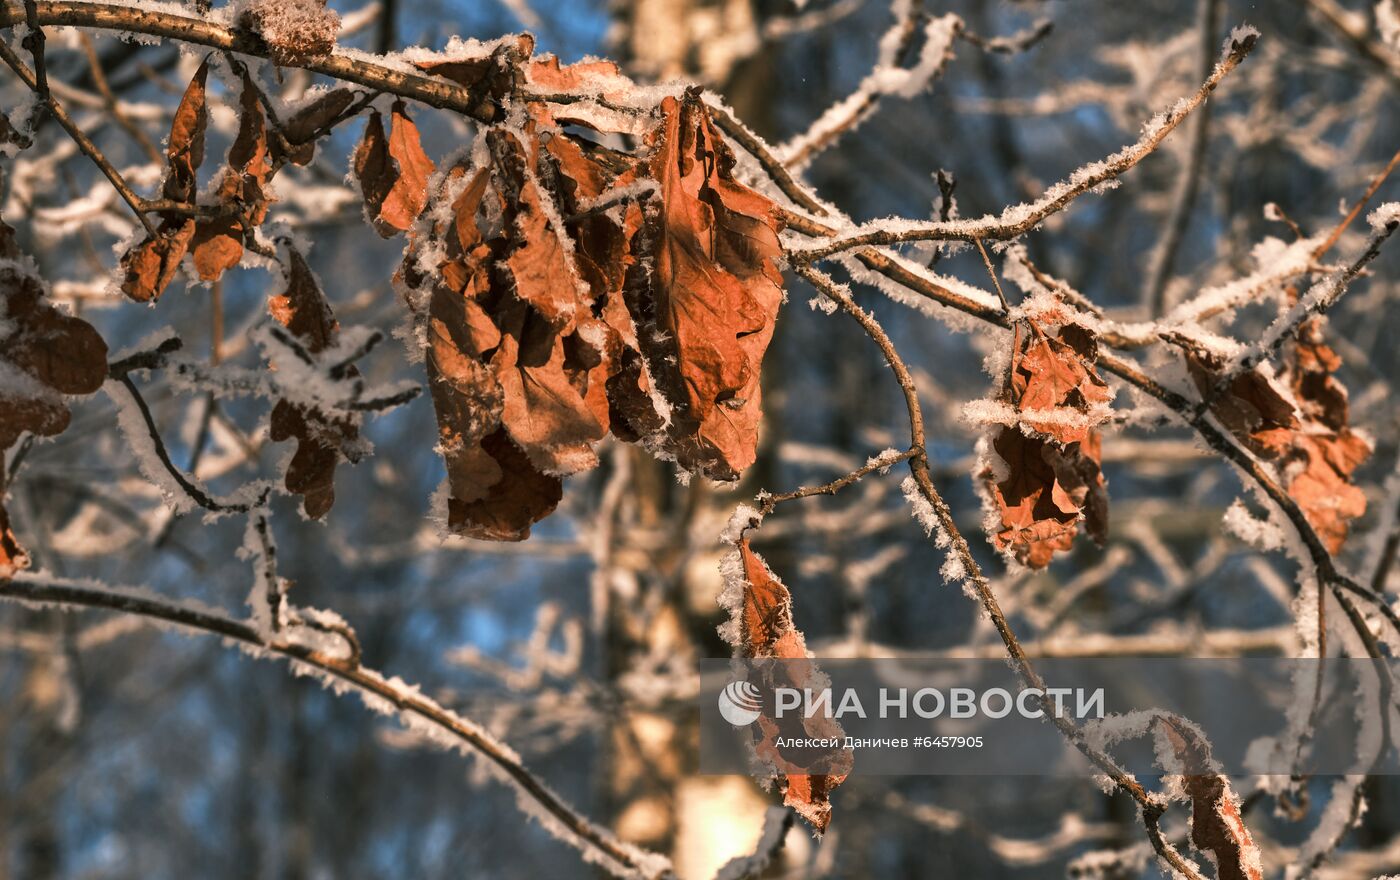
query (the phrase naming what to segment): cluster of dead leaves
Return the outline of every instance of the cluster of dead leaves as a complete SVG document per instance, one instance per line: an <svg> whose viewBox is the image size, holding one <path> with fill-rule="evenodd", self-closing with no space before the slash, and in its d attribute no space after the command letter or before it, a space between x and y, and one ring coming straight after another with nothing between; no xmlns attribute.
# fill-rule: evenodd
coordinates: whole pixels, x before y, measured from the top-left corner
<svg viewBox="0 0 1400 880"><path fill-rule="evenodd" d="M821 689L820 671L808 651L802 634L793 624L791 594L759 555L752 550L747 537L738 538L736 550L742 594L732 612L734 616L730 637L736 640L736 656L751 660L776 662L751 664L751 682L767 695L779 688ZM841 742L845 733L838 722L824 714L788 713L782 719L763 713L753 728L755 755L774 773L784 794L784 803L806 819L818 833L825 831L831 817L830 793L847 778L855 760L849 748L778 748L777 739L818 739Z"/></svg>
<svg viewBox="0 0 1400 880"><path fill-rule="evenodd" d="M263 223L274 200L269 187L278 170L288 162L304 166L313 159L315 141L341 119L354 100L354 91L342 88L322 93L285 120L275 132L270 128L259 91L245 68L240 68L239 128L211 191L201 196L197 174L203 162L209 114L207 103L208 60L193 75L177 107L166 147L166 174L160 191L163 199L186 207L157 212L160 219L154 235L148 235L121 256L122 291L139 303L157 300L173 280L187 253L199 281L214 282L242 261L245 248L255 229Z"/></svg>
<svg viewBox="0 0 1400 880"><path fill-rule="evenodd" d="M274 171L268 145L267 125L256 89L244 71L240 105L240 126L228 155L228 163L212 193L216 203L202 207L215 209L196 217L184 210L163 211L155 236L148 235L122 256L123 291L134 300L146 302L158 299L174 278L184 256L189 253L200 281L215 281L242 260L245 236L265 218L271 199L267 187ZM161 197L183 205L194 205L198 194L198 170L203 161L208 116L207 97L208 61L200 65L178 104L166 148L167 168Z"/></svg>
<svg viewBox="0 0 1400 880"><path fill-rule="evenodd" d="M26 267L10 227L0 220L0 438L0 460L25 431L43 437L55 436L67 428L71 417L65 395L87 395L99 390L107 376L107 345L89 323L61 311L45 301L43 285ZM11 531L3 500L7 477L0 466L0 580L27 566L28 558Z"/></svg>
<svg viewBox="0 0 1400 880"><path fill-rule="evenodd" d="M1069 550L1082 522L1090 537L1101 545L1107 537L1107 494L1101 470L1101 439L1097 427L1107 415L1111 392L1094 367L1098 348L1092 332L1071 320L1057 325L1058 315L1053 311L1015 323L1010 368L998 402L1010 408L1015 417L995 427L989 439L989 449L979 475L997 518L990 534L996 547L1035 569L1047 566L1056 552Z"/></svg>
<svg viewBox="0 0 1400 880"><path fill-rule="evenodd" d="M382 123L373 117L354 159L368 213L382 235L412 229L400 278L424 328L423 343L448 475L447 520L454 532L491 540L519 540L560 502L564 476L597 466L593 446L608 433L644 445L690 472L722 480L734 479L754 460L760 411L758 374L781 300L778 228L771 201L734 180L733 159L697 94L664 100L642 157L608 150L567 131L543 105L533 105L527 121L488 128L473 156L446 170L430 196L424 184L434 170L405 111L396 105L386 138ZM552 58L528 61L523 76L556 87L618 75L611 65L596 62L562 68ZM424 64L424 69L472 84L510 69L498 55L485 59Z"/></svg>
<svg viewBox="0 0 1400 880"><path fill-rule="evenodd" d="M472 157L438 173L402 100L386 115L373 108L351 162L369 220L382 237L411 233L400 279L423 327L423 346L448 474L447 522L458 533L494 540L520 540L562 499L562 477L597 465L593 446L610 432L675 461L689 473L730 481L754 461L760 416L759 371L782 297L777 220L770 200L734 180L732 156L696 93L664 101L638 155L607 150L564 126L598 124L563 105L529 104L526 116L488 128ZM350 90L329 91L278 124L269 125L260 91L240 66L239 130L221 170L206 191L198 185L208 123L207 62L198 68L177 108L167 146L162 198L181 206L158 213L158 228L123 254L123 291L138 302L155 301L174 279L186 255L199 281L213 282L242 261L273 201L270 184L280 167L309 162L317 138L356 109ZM495 103L523 80L537 91L621 90L629 83L605 61L562 66L552 57L532 58L533 40L519 36L486 55L414 61L422 71L456 81ZM333 502L333 467L354 448L358 427L347 418L283 400L272 413L272 437L299 441L286 486L303 496L308 516L322 516ZM274 314L315 356L335 323L299 253L283 266L287 287L272 305Z"/></svg>
<svg viewBox="0 0 1400 880"><path fill-rule="evenodd" d="M213 282L241 263L255 231L264 221L274 200L269 187L278 170L287 164L307 165L313 158L316 140L345 118L355 99L353 90L342 88L319 93L285 119L275 131L269 124L260 92L244 67L236 68L241 84L238 107L239 126L223 166L206 194L201 194L198 173L204 157L208 120L207 85L209 67L207 59L195 72L177 108L166 147L166 171L161 190L162 198L192 208L163 211L156 231L129 249L121 259L123 292L138 302L156 301L174 279L186 255L200 281ZM271 416L271 436L274 441L295 439L298 444L285 476L287 490L303 497L304 510L312 519L324 516L334 501L333 476L339 460L356 461L359 419L345 413L333 413L284 399L277 402ZM296 339L303 356L313 358L334 343L337 326L328 303L301 253L290 247L281 258L285 289L268 300L270 312Z"/></svg>
<svg viewBox="0 0 1400 880"><path fill-rule="evenodd" d="M1341 367L1340 357L1324 342L1322 318L1311 318L1301 325L1284 377L1276 377L1257 367L1223 381L1224 360L1208 352L1187 348L1187 360L1193 381L1222 425L1253 454L1277 468L1286 491L1297 504L1330 553L1339 553L1347 537L1350 521L1365 514L1365 494L1351 482L1353 473L1371 455L1371 442L1350 427L1347 391L1333 375Z"/></svg>

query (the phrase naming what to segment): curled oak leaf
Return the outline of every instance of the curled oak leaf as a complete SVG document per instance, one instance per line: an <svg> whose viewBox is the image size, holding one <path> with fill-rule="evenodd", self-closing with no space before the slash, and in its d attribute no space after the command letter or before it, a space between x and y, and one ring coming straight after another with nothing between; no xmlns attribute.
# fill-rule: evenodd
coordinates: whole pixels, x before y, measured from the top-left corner
<svg viewBox="0 0 1400 880"><path fill-rule="evenodd" d="M1287 492L1299 505L1331 554L1341 551L1349 530L1349 521L1365 514L1366 495L1350 481L1356 469L1372 454L1371 442L1349 427L1349 407L1347 391L1334 375L1342 361L1324 341L1322 318L1312 318L1300 326L1290 377L1292 390L1300 408L1302 427L1294 436L1292 447L1282 458Z"/></svg>
<svg viewBox="0 0 1400 880"><path fill-rule="evenodd" d="M283 122L281 131L286 143L276 138L269 143L275 161L307 166L314 158L316 141L330 132L333 127L344 119L344 115L354 101L356 92L349 88L336 88L316 94L291 113ZM284 146L287 152L283 155Z"/></svg>
<svg viewBox="0 0 1400 880"><path fill-rule="evenodd" d="M1052 309L1034 318L1025 318L1014 326L1011 361L1001 396L991 407L992 435L979 446L982 453L978 478L989 502L988 531L993 545L1034 569L1048 566L1056 552L1070 551L1081 524L1096 543L1102 545L1107 538L1107 491L1101 468L1101 437L1096 427L1109 417L1112 392L1096 371L1097 343L1091 331L1069 320L1054 328L1052 322L1064 320Z"/></svg>
<svg viewBox="0 0 1400 880"><path fill-rule="evenodd" d="M662 445L684 469L716 479L733 480L755 460L761 410L759 381L761 365L784 294L777 265L781 252L772 201L733 180L733 155L719 134L697 93L689 92L679 101L669 97L661 104L662 122L648 139L653 151L648 172L659 188L661 207L641 233L649 238L654 265L644 289L629 292L632 315L654 318L639 336L651 370L673 409Z"/></svg>
<svg viewBox="0 0 1400 880"><path fill-rule="evenodd" d="M187 87L176 110L166 148L167 167L162 187L162 196L166 199L186 204L193 203L198 187L196 174L204 156L204 142L208 119L206 86L208 67L207 61L200 65ZM173 212L162 213L156 236L148 236L125 252L120 259L123 276L121 287L124 293L138 302L150 302L159 298L174 277L195 233L195 220Z"/></svg>
<svg viewBox="0 0 1400 880"><path fill-rule="evenodd" d="M1076 323L1064 323L1056 336L1049 336L1034 319L1017 323L1014 332L1012 363L1008 381L1007 398L1016 411L1018 422L1023 428L1049 437L1064 445L1085 441L1095 425L1107 419L1112 393L1092 365L1097 355L1096 342L1091 332Z"/></svg>
<svg viewBox="0 0 1400 880"><path fill-rule="evenodd" d="M1091 431L1084 441L1062 446L1047 438L1027 435L1016 427L999 426L992 436L989 455L984 448L983 468L979 476L991 500L996 517L990 535L997 549L1013 554L1018 561L1035 569L1047 566L1056 552L1070 550L1082 517L1090 536L1101 545L1107 536L1107 494L1100 468L1101 449L1098 431Z"/></svg>
<svg viewBox="0 0 1400 880"><path fill-rule="evenodd" d="M298 446L287 467L284 482L288 491L302 496L304 513L311 519L319 519L329 512L335 500L334 475L336 466L341 460L358 461L359 419L342 413L330 413L305 404L282 399L275 404L270 419L270 437L275 443L295 438ZM292 333L308 355L315 356L335 344L339 325L312 271L298 251L290 248L284 261L286 290L269 300L269 311L274 319ZM351 365L345 372L350 378L358 374Z"/></svg>
<svg viewBox="0 0 1400 880"><path fill-rule="evenodd" d="M352 158L354 174L359 183L369 217L381 237L389 238L410 228L426 204L428 180L435 166L423 151L417 128L408 116L403 101L396 101L392 107L390 131L386 136L381 114L374 110Z"/></svg>
<svg viewBox="0 0 1400 880"><path fill-rule="evenodd" d="M1159 758L1167 771L1179 774L1181 792L1191 802L1190 839L1193 847L1208 856L1214 864L1216 880L1263 880L1262 857L1243 818L1241 804L1228 779L1213 762L1209 743L1194 725L1168 717L1160 717L1152 724L1159 743Z"/></svg>
<svg viewBox="0 0 1400 880"><path fill-rule="evenodd" d="M1364 515L1366 508L1366 494L1350 482L1350 476L1371 454L1371 446L1364 438L1349 430L1334 434L1299 434L1295 439L1293 448L1284 456L1287 492L1297 503L1330 553L1336 554L1341 550L1348 534L1350 521Z"/></svg>
<svg viewBox="0 0 1400 880"><path fill-rule="evenodd" d="M1254 454L1266 459L1274 459L1289 449L1300 424L1294 402L1275 377L1261 367L1238 373L1221 387L1226 360L1217 354L1189 345L1185 348L1188 371L1199 392L1208 400L1210 411L1230 433Z"/></svg>
<svg viewBox="0 0 1400 880"><path fill-rule="evenodd" d="M633 252L643 220L642 202L655 191L642 175L642 165L629 157L584 145L562 133L541 141L559 183L558 198L574 248L574 264L591 295L593 319L580 322L579 334L595 336L600 357L590 371L588 402L598 420L624 440L633 441L659 434L669 419L669 406L656 392L640 347L638 325L628 308L624 291L629 274L640 270L641 255Z"/></svg>
<svg viewBox="0 0 1400 880"><path fill-rule="evenodd" d="M267 124L256 87L246 70L241 71L242 81L239 130L229 151L227 164L213 194L226 213L198 220L190 246L194 265L201 280L213 281L242 260L244 237L265 219L271 199L267 189L274 170L268 145Z"/></svg>
<svg viewBox="0 0 1400 880"><path fill-rule="evenodd" d="M497 430L482 440L481 447L509 477L492 485L483 498L469 502L450 496L447 501L447 524L452 531L474 538L497 541L516 541L528 538L530 526L552 512L562 498L562 482L560 478L544 474L537 470L502 430Z"/></svg>
<svg viewBox="0 0 1400 880"><path fill-rule="evenodd" d="M748 664L760 692L772 693L777 687L818 690L830 684L810 655L801 632L793 625L791 593L750 545L746 535L736 540L734 553L722 564L727 587L720 601L730 611L731 621L721 628L721 634L733 644L736 656L752 661L774 660L779 662ZM845 780L853 767L853 752L846 748L795 748L777 745L779 739L816 739L841 741L845 733L836 720L821 713L775 717L764 711L754 728L755 753L780 782L786 804L809 822L819 835L828 827L832 815L831 792Z"/></svg>
<svg viewBox="0 0 1400 880"><path fill-rule="evenodd" d="M1333 374L1342 365L1339 356L1324 342L1322 319L1314 318L1302 323L1286 375L1278 378L1262 365L1224 380L1225 359L1187 347L1187 363L1196 386L1210 402L1210 410L1241 444L1261 459L1277 467L1286 492L1295 501L1330 553L1340 552L1348 534L1350 521L1363 515L1367 506L1364 493L1352 484L1352 474L1371 455L1371 442L1348 426L1349 410L1346 390Z"/></svg>
<svg viewBox="0 0 1400 880"><path fill-rule="evenodd" d="M154 238L148 237L122 255L119 262L123 273L122 291L137 302L149 302L158 299L174 278L194 236L196 225L194 219L186 219L176 222L162 221Z"/></svg>

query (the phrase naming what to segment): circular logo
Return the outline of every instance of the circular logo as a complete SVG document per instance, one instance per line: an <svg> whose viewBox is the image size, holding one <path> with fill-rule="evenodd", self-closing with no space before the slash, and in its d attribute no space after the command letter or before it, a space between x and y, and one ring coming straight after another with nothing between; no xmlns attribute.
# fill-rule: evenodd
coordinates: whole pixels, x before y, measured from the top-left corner
<svg viewBox="0 0 1400 880"><path fill-rule="evenodd" d="M736 727L746 726L757 720L761 713L762 704L760 691L755 685L747 681L735 681L726 686L719 696L718 705L721 714L727 722Z"/></svg>

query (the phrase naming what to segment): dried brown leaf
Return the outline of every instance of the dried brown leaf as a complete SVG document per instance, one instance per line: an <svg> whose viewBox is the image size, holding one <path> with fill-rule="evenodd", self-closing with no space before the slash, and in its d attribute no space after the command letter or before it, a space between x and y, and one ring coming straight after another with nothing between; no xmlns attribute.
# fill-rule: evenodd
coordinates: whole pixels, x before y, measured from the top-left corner
<svg viewBox="0 0 1400 880"><path fill-rule="evenodd" d="M30 559L28 555L20 545L11 528L7 512L0 496L0 581L8 580L18 571L26 569L30 566Z"/></svg>
<svg viewBox="0 0 1400 880"><path fill-rule="evenodd" d="M1210 410L1244 447L1279 470L1285 490L1297 504L1330 553L1338 553L1344 545L1351 521L1365 514L1365 494L1351 483L1354 472L1373 452L1369 440L1349 427L1348 393L1334 375L1342 361L1324 341L1322 318L1311 318L1301 325L1286 376L1287 392L1282 381L1257 367L1232 377L1223 393L1219 393L1224 360L1188 350L1187 358L1193 380L1203 395L1215 395Z"/></svg>
<svg viewBox="0 0 1400 880"><path fill-rule="evenodd" d="M320 409L283 399L275 405L270 418L270 438L277 442L295 438L298 445L284 476L287 491L303 496L303 508L308 518L319 519L331 509L335 500L334 477L337 464L343 460L358 461L359 421L345 414L324 412ZM308 265L298 251L289 248L285 262L286 291L269 299L269 310L273 318L290 331L310 355L317 355L335 343L338 327L331 308ZM347 375L357 375L351 366Z"/></svg>
<svg viewBox="0 0 1400 880"><path fill-rule="evenodd" d="M245 237L265 219L271 199L266 189L274 172L268 142L266 120L255 85L245 69L242 73L239 129L228 154L228 161L214 193L225 213L212 217L199 219L190 246L194 265L201 280L213 281L242 260Z"/></svg>
<svg viewBox="0 0 1400 880"><path fill-rule="evenodd" d="M208 121L207 84L208 61L200 65L187 87L176 110L166 148L167 168L162 187L163 198L182 203L193 203L198 189L197 173L204 157L204 140ZM120 262L123 273L122 291L139 303L157 300L173 279L195 235L195 223L193 219L171 212L163 215L155 236L147 236L121 256Z"/></svg>
<svg viewBox="0 0 1400 880"><path fill-rule="evenodd" d="M770 693L778 687L816 689L820 672L792 618L791 594L758 554L753 551L746 536L737 542L743 594L734 612L738 639L736 655L751 660L773 659L787 662L750 665L761 680L755 683L761 691ZM780 738L815 738L841 741L845 733L834 719L820 713L772 717L766 712L760 716L754 729L756 755L775 771L784 794L784 802L809 822L818 833L824 832L831 819L830 793L847 778L853 765L853 752L848 749L795 749L776 745Z"/></svg>
<svg viewBox="0 0 1400 880"><path fill-rule="evenodd" d="M1190 836L1192 846L1199 851L1208 854L1215 866L1217 880L1263 880L1262 858L1243 817L1240 801L1226 776L1217 772L1202 772L1212 767L1209 744L1189 725L1178 723L1169 718L1160 718L1156 725L1180 767L1187 771L1181 775L1182 788L1192 805Z"/></svg>
<svg viewBox="0 0 1400 880"><path fill-rule="evenodd" d="M410 228L426 204L428 180L435 166L423 151L417 129L409 117L403 101L396 101L392 108L390 129L386 138L382 117L377 111L373 112L352 161L370 219L381 236L387 239Z"/></svg>
<svg viewBox="0 0 1400 880"><path fill-rule="evenodd" d="M1107 491L1101 469L1101 439L1097 427L1107 416L1111 392L1096 370L1097 344L1092 332L1069 320L1051 334L1052 322L1064 319L1049 311L1038 319L1027 318L1014 326L1011 363L1000 400L1016 414L1014 424L997 424L993 429L985 461L978 475L997 515L990 536L994 545L1029 567L1044 568L1057 552L1069 552L1082 522L1091 538L1102 545L1107 537Z"/></svg>
<svg viewBox="0 0 1400 880"><path fill-rule="evenodd" d="M284 156L277 156L278 159L302 166L308 165L314 157L316 141L329 132L355 100L356 91L349 88L336 88L322 93L284 119L281 130L290 151ZM280 141L275 140L270 143L274 151L282 149Z"/></svg>
<svg viewBox="0 0 1400 880"><path fill-rule="evenodd" d="M767 198L739 184L732 176L733 157L696 93L691 92L680 101L668 97L661 105L662 121L650 139L654 151L648 170L660 189L661 208L646 233L652 239L655 268L645 289L629 304L634 314L654 313L656 333L644 332L639 337L651 369L674 408L665 444L683 468L717 479L733 480L755 460L760 417L760 368L784 294L776 265L781 253L773 205Z"/></svg>

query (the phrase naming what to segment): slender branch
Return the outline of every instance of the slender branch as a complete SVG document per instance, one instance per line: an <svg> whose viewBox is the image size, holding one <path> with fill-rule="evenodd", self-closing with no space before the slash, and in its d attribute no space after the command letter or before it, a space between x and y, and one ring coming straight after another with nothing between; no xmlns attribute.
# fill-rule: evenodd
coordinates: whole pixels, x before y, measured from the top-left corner
<svg viewBox="0 0 1400 880"><path fill-rule="evenodd" d="M123 387L140 414L158 460L178 487L187 497L206 510L222 513L246 512L265 503L268 490L264 490L259 499L251 502L228 503L215 499L192 481L172 460L160 434L149 407L129 374L122 373L113 379Z"/></svg>
<svg viewBox="0 0 1400 880"><path fill-rule="evenodd" d="M1190 97L1178 103L1147 127L1147 131L1138 141L1103 161L1080 169L1065 182L1048 190L1039 200L1010 207L997 216L985 216L979 219L901 225L898 229L885 229L879 221L811 248L791 250L790 257L807 261L822 259L846 251L872 245L887 245L919 240L1009 240L1029 232L1050 216L1064 209L1079 197L1132 169L1155 150L1191 113L1204 104L1222 80L1238 67L1254 47L1257 37L1251 33L1230 43L1227 54L1216 65L1202 86Z"/></svg>
<svg viewBox="0 0 1400 880"><path fill-rule="evenodd" d="M1010 307L987 251L980 238L975 243L985 268L992 282L1001 305L1003 313L1009 313Z"/></svg>
<svg viewBox="0 0 1400 880"><path fill-rule="evenodd" d="M30 70L4 41L0 39L0 57L30 89L40 96L52 116L67 132L79 148L99 168L130 207L149 235L156 236L156 229L146 214L144 203L91 139L78 127L49 90L46 82L41 83L35 72ZM0 12L0 24L4 23L2 14L10 9L4 6Z"/></svg>
<svg viewBox="0 0 1400 880"><path fill-rule="evenodd" d="M1303 0L1304 4L1316 12L1367 60L1390 78L1394 82L1400 85L1400 59L1372 40L1365 30L1353 27L1349 19L1351 14L1332 0Z"/></svg>
<svg viewBox="0 0 1400 880"><path fill-rule="evenodd" d="M136 615L193 632L211 634L254 649L254 656L276 656L302 668L313 668L324 681L332 684L343 683L361 692L372 707L375 697L393 706L395 716L426 725L490 762L529 799L566 830L568 841L584 852L597 850L625 868L651 876L660 876L670 869L648 870L654 857L622 844L606 831L593 824L525 768L517 753L488 735L480 726L444 707L410 687L398 686L392 680L370 669L324 655L295 642L264 639L254 625L215 612L170 601L148 591L121 590L24 572L0 584L0 597L32 605L109 610Z"/></svg>
<svg viewBox="0 0 1400 880"><path fill-rule="evenodd" d="M940 525L951 540L951 551L956 554L979 601L1001 638L1014 667L1026 687L1044 692L1046 687L1001 609L990 583L978 564L944 500L932 483L926 449L926 432L914 378L877 320L858 306L850 296L823 273L808 266L798 265L796 272L857 321L884 355L904 395L910 423L911 449L908 464L919 493L932 509ZM1073 721L1055 712L1046 712L1067 739L1139 804L1146 829L1155 849L1177 870L1194 880L1200 880L1200 875L1162 836L1156 822L1165 808L1160 799L1149 793L1106 753L1089 744Z"/></svg>
<svg viewBox="0 0 1400 880"><path fill-rule="evenodd" d="M773 511L778 504L793 500L821 495L835 495L842 489L853 484L871 473L878 471L884 472L894 464L904 461L916 454L915 448L900 452L891 451L870 458L866 464L828 483L812 487L803 486L791 491L779 494L761 493L758 499L761 513L765 516Z"/></svg>
<svg viewBox="0 0 1400 880"><path fill-rule="evenodd" d="M141 148L152 163L159 165L163 164L164 158L160 150L145 131L133 122L121 108L118 100L107 79L92 39L87 33L80 33L81 43L89 65L93 82L102 98L106 110L122 129L127 132Z"/></svg>
<svg viewBox="0 0 1400 880"><path fill-rule="evenodd" d="M833 105L818 118L808 130L779 149L786 163L800 167L858 125L875 110L884 92L874 74L891 69L904 62L912 49L922 15L922 0L908 0L904 4L903 13L880 39L876 70L864 79L855 93Z"/></svg>
<svg viewBox="0 0 1400 880"><path fill-rule="evenodd" d="M1336 243L1348 227L1360 214L1388 177L1400 164L1400 150L1397 150L1386 165L1373 177L1364 193L1354 204L1342 220L1337 224L1329 235L1314 252L1314 259L1321 259Z"/></svg>
<svg viewBox="0 0 1400 880"><path fill-rule="evenodd" d="M1193 118L1190 125L1185 161L1177 178L1162 239L1152 256L1149 267L1144 299L1148 306L1148 315L1155 319L1164 313L1166 287L1192 211L1195 205L1205 163L1205 154L1209 142L1210 106L1208 102ZM1198 0L1198 66L1200 80L1208 77L1213 65L1216 51L1216 34L1220 26L1222 0Z"/></svg>
<svg viewBox="0 0 1400 880"><path fill-rule="evenodd" d="M261 39L249 32L231 29L214 21L118 3L82 2L78 0L34 0L35 17L39 24L96 28L179 40L191 44L263 58L269 57L269 49ZM420 102L430 106L462 113L480 121L495 121L502 112L498 102L490 94L491 82L470 89L445 79L409 72L387 64L333 52L326 56L278 60L284 66L296 67ZM27 21L21 3L10 0L0 4L0 27L10 27Z"/></svg>
<svg viewBox="0 0 1400 880"><path fill-rule="evenodd" d="M1048 36L1054 29L1053 21L1046 19L1040 19L1026 29L1006 36L985 37L965 28L959 35L965 41L985 51L997 54L1010 55L1017 54L1027 51Z"/></svg>
<svg viewBox="0 0 1400 880"><path fill-rule="evenodd" d="M828 216L828 210L797 183L787 165L780 161L760 139L734 118L728 109L714 102L708 102L707 106L712 117L720 129L752 156L759 161L781 192L799 206L819 216Z"/></svg>

